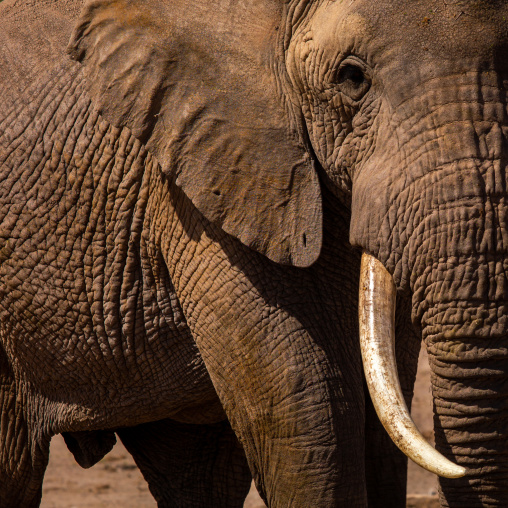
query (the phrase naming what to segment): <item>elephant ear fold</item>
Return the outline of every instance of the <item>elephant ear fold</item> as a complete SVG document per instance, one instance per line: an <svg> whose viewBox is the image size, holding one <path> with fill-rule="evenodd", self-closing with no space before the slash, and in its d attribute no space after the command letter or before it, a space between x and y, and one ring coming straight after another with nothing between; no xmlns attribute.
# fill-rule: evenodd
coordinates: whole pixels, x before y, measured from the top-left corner
<svg viewBox="0 0 508 508"><path fill-rule="evenodd" d="M205 217L242 242L276 262L304 267L313 263L320 254L322 234L322 215L320 186L313 162L304 142L302 122L286 92L289 88L283 61L283 46L278 31L284 3L279 0L262 0L251 2L180 0L94 0L86 5L71 38L69 49L71 56L82 63L92 99L106 119L118 127L128 127L157 158L163 171L176 182Z"/></svg>

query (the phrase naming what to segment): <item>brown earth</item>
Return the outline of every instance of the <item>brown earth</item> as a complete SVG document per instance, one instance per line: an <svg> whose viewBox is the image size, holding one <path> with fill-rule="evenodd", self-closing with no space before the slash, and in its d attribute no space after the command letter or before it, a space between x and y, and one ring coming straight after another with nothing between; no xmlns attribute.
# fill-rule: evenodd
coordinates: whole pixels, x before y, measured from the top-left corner
<svg viewBox="0 0 508 508"><path fill-rule="evenodd" d="M126 450L121 444L117 444L112 452L91 469L84 470L79 467L66 447L60 435L52 440L49 466L46 473L43 491L42 508L155 508L156 504L149 492L146 483ZM430 392L430 376L426 356L423 352L420 357L420 361L412 413L419 428L427 439L432 440L433 436L432 425L432 402ZM408 508L436 508L440 505L437 500L437 484L436 477L417 466L410 461L408 487ZM265 506L260 499L253 486L243 508L261 508Z"/></svg>

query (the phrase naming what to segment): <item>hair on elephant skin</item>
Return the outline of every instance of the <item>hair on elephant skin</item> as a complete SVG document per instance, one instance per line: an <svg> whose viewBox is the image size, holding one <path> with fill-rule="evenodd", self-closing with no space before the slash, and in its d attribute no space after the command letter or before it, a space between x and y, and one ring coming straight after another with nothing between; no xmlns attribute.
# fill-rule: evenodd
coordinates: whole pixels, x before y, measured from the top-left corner
<svg viewBox="0 0 508 508"><path fill-rule="evenodd" d="M430 460L425 466L449 478L440 479L440 503L446 507L508 506L508 235L507 163L508 159L508 3L504 0L351 0L4 0L0 2L0 468L0 507L39 507L51 436L61 433L79 465L90 468L112 449L118 435L134 458L160 507L242 507L252 476L268 507L404 507L407 459L392 441L414 460L428 453L441 465L446 459L398 431L410 405L420 343L424 340L431 364L437 450L466 473L447 474ZM388 323L394 353L366 353L364 344ZM374 311L358 325L359 300Z"/></svg>

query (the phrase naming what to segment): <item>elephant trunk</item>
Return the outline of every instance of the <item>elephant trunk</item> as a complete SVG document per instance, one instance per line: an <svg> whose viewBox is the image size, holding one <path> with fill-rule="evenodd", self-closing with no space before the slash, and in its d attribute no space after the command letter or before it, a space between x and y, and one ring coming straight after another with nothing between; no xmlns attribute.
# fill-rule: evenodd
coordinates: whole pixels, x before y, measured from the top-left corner
<svg viewBox="0 0 508 508"><path fill-rule="evenodd" d="M508 506L508 446L508 333L506 279L506 256L489 255L487 260L481 256L447 259L448 268L432 271L426 285L427 296L421 318L423 336L428 350L432 374L432 386L434 401L436 446L443 454L467 468L467 476L459 480L440 480L442 506Z"/></svg>
<svg viewBox="0 0 508 508"><path fill-rule="evenodd" d="M456 478L465 475L465 469L450 462L428 444L416 428L407 409L399 382L395 357L395 336L394 329L396 292L392 278L380 262L370 255L364 254L362 258L359 305L360 313L360 338L362 355L366 379L373 403L381 422L394 442L408 457L427 470L448 478Z"/></svg>
<svg viewBox="0 0 508 508"><path fill-rule="evenodd" d="M391 125L401 126L381 132L374 151L355 176L352 202L351 243L374 255L392 275L401 298L411 298L411 320L422 332L431 360L435 412L436 448L448 458L466 467L466 477L441 481L444 506L508 506L507 474L508 470L508 403L508 319L508 219L507 176L508 130L506 116L506 93L499 85L499 75L493 66L493 72L451 73L444 79L426 79L412 98L398 101L387 114Z"/></svg>

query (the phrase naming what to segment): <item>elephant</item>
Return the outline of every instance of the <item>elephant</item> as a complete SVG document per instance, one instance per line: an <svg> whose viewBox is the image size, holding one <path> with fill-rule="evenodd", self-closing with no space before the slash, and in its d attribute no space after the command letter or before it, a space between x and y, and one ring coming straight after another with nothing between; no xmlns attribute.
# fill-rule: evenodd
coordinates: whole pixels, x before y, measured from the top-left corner
<svg viewBox="0 0 508 508"><path fill-rule="evenodd" d="M508 2L501 0L255 0L2 0L0 8L0 388L0 507L38 507L52 436L61 433L79 465L90 468L110 451L118 436L135 459L159 507L242 507L252 478L268 507L405 507L407 456L440 475L440 505L450 507L507 506L508 370L507 318ZM432 373L436 451L423 441L408 416L421 341L427 347Z"/></svg>

